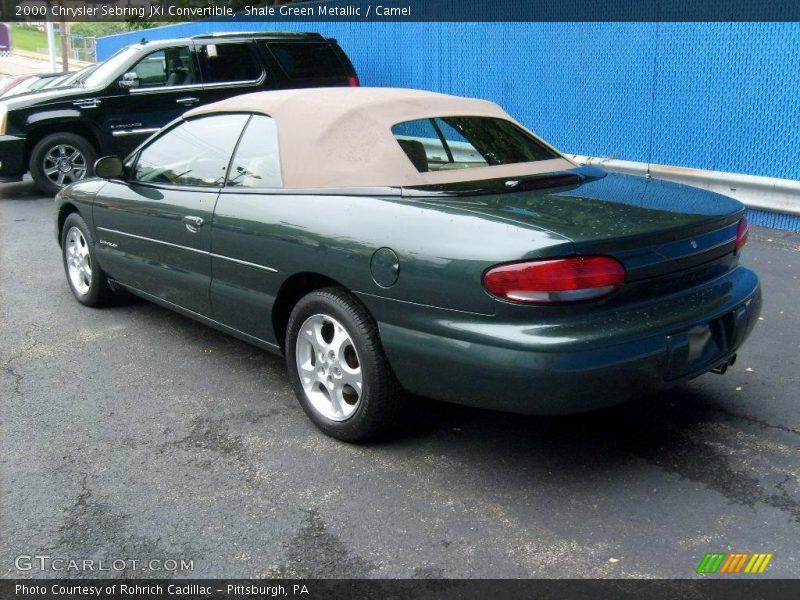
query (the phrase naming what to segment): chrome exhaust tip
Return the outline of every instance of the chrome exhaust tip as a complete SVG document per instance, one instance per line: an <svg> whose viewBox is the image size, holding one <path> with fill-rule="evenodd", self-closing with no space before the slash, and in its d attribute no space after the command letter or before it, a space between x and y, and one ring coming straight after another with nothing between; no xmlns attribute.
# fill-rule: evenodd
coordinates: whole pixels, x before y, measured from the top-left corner
<svg viewBox="0 0 800 600"><path fill-rule="evenodd" d="M732 367L735 363L738 355L734 354L725 362L710 370L712 371L710 372L722 375L726 373L729 367Z"/></svg>

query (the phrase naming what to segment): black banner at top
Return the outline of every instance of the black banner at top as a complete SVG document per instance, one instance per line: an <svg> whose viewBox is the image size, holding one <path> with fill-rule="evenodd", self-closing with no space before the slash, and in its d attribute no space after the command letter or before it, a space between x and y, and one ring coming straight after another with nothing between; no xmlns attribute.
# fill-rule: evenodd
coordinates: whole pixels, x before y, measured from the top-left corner
<svg viewBox="0 0 800 600"><path fill-rule="evenodd" d="M477 22L588 21L592 22L681 21L687 22L730 21L800 21L800 2L796 0L473 0L324 0L313 2L289 0L0 0L0 21L140 21L175 22L199 20L222 21L234 20L277 23L305 21L384 22Z"/></svg>

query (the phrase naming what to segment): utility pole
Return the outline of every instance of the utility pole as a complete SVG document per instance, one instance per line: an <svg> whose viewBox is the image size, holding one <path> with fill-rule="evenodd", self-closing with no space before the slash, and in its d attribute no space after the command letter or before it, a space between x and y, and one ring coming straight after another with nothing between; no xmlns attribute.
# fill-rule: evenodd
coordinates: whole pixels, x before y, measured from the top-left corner
<svg viewBox="0 0 800 600"><path fill-rule="evenodd" d="M56 72L57 67L54 28L52 21L46 21L46 29L50 67L50 72Z"/></svg>
<svg viewBox="0 0 800 600"><path fill-rule="evenodd" d="M68 60L68 37L67 24L62 16L60 24L61 43L62 57L62 68L63 72L67 73L69 69Z"/></svg>

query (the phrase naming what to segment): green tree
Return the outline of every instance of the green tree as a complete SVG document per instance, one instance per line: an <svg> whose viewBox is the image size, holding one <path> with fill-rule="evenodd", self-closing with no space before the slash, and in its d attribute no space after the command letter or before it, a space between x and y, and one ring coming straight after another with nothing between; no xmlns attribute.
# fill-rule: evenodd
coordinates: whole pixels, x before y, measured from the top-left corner
<svg viewBox="0 0 800 600"><path fill-rule="evenodd" d="M130 27L124 22L75 22L71 24L71 34L87 37L99 37L129 31Z"/></svg>

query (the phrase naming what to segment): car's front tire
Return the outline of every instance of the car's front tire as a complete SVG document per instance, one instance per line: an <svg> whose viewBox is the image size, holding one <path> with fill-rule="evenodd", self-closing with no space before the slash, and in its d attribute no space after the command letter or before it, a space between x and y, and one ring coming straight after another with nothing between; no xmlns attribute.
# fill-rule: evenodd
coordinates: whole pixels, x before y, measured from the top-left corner
<svg viewBox="0 0 800 600"><path fill-rule="evenodd" d="M97 158L97 154L91 143L81 136L73 133L64 132L47 135L35 145L31 153L29 165L29 170L34 181L42 191L54 195L62 188L70 183L92 176L94 163Z"/></svg>
<svg viewBox="0 0 800 600"><path fill-rule="evenodd" d="M72 213L66 219L62 228L61 237L62 258L68 283L73 294L79 302L87 306L95 307L105 305L113 295L105 275L94 258L94 241L88 227L78 213Z"/></svg>
<svg viewBox="0 0 800 600"><path fill-rule="evenodd" d="M381 345L376 324L366 309L356 298L339 288L332 287L315 291L302 298L293 309L288 322L285 347L287 366L293 387L303 409L316 426L328 435L343 441L356 442L374 439L388 432L396 423L399 415L402 393L389 365Z"/></svg>

